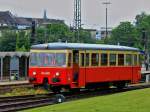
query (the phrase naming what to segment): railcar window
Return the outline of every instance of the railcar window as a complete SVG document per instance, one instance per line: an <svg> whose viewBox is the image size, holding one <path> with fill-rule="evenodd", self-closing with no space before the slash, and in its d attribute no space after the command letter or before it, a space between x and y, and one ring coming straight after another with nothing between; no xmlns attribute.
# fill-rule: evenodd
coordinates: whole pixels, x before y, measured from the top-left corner
<svg viewBox="0 0 150 112"><path fill-rule="evenodd" d="M30 66L38 66L39 64L39 55L36 53L31 53L30 58Z"/></svg>
<svg viewBox="0 0 150 112"><path fill-rule="evenodd" d="M72 61L72 57L70 52L68 55L68 65L70 68Z"/></svg>
<svg viewBox="0 0 150 112"><path fill-rule="evenodd" d="M124 54L118 54L118 65L123 66L124 64Z"/></svg>
<svg viewBox="0 0 150 112"><path fill-rule="evenodd" d="M101 65L103 66L107 66L108 62L108 54L104 53L103 53L101 55Z"/></svg>
<svg viewBox="0 0 150 112"><path fill-rule="evenodd" d="M91 62L92 66L98 66L99 64L99 54L97 53L92 53L91 59L92 57L91 61L93 62Z"/></svg>
<svg viewBox="0 0 150 112"><path fill-rule="evenodd" d="M64 53L56 53L56 66L65 66L66 64L66 54Z"/></svg>
<svg viewBox="0 0 150 112"><path fill-rule="evenodd" d="M84 66L84 53L81 53L80 57L81 56L80 58L82 60L80 62L81 66Z"/></svg>
<svg viewBox="0 0 150 112"><path fill-rule="evenodd" d="M115 67L116 63L116 54L110 54L110 61L109 62L112 67L114 65Z"/></svg>
<svg viewBox="0 0 150 112"><path fill-rule="evenodd" d="M142 64L144 64L142 60L144 59L144 57L141 53L139 56L138 54L138 60L140 65L142 66Z"/></svg>
<svg viewBox="0 0 150 112"><path fill-rule="evenodd" d="M79 63L79 53L75 53L73 57L73 62L77 64Z"/></svg>
<svg viewBox="0 0 150 112"><path fill-rule="evenodd" d="M89 66L89 53L86 53L86 66Z"/></svg>
<svg viewBox="0 0 150 112"><path fill-rule="evenodd" d="M47 66L51 64L51 62L54 63L56 62L52 62L53 60L54 57L55 59L54 54L50 54L42 53L40 55L39 53L40 61L40 65L43 66Z"/></svg>
<svg viewBox="0 0 150 112"><path fill-rule="evenodd" d="M137 65L140 65L140 56L141 55L137 54Z"/></svg>
<svg viewBox="0 0 150 112"><path fill-rule="evenodd" d="M30 66L66 66L66 54L64 53L33 53L33 55L31 57L30 62Z"/></svg>
<svg viewBox="0 0 150 112"><path fill-rule="evenodd" d="M126 57L126 64L127 66L131 66L132 64L132 55L131 54L127 54Z"/></svg>
<svg viewBox="0 0 150 112"><path fill-rule="evenodd" d="M135 66L138 65L137 55L135 53L133 56L133 61L134 59L133 63L134 61L133 65Z"/></svg>

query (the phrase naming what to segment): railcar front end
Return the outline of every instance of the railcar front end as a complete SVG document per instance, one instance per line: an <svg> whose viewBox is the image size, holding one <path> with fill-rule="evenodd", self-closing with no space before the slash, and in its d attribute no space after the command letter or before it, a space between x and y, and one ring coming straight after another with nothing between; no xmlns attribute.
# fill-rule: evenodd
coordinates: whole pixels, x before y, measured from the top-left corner
<svg viewBox="0 0 150 112"><path fill-rule="evenodd" d="M67 62L68 58L67 57L68 55L67 50L35 50L31 50L30 60L29 75L29 81L35 85L45 85L43 86L51 85L51 89L53 87L57 87L61 86L61 87L69 85L71 77L69 72L72 71L69 69L71 68L66 65L68 64Z"/></svg>

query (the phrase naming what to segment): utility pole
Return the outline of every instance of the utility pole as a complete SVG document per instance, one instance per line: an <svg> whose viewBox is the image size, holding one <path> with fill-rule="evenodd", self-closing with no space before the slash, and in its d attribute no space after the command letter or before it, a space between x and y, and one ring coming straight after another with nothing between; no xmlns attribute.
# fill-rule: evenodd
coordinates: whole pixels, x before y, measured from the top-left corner
<svg viewBox="0 0 150 112"><path fill-rule="evenodd" d="M80 39L80 35L81 23L81 0L74 0L74 21L73 25L74 27L75 37L74 42L76 39L78 43Z"/></svg>
<svg viewBox="0 0 150 112"><path fill-rule="evenodd" d="M106 2L101 3L105 5L106 5L106 39L108 35L108 5L112 3L106 1Z"/></svg>
<svg viewBox="0 0 150 112"><path fill-rule="evenodd" d="M35 29L36 31L36 21L34 19L32 22L31 31L31 35L30 42L31 46L33 44L35 44L35 39L36 41L35 37L36 39L35 33L36 33Z"/></svg>
<svg viewBox="0 0 150 112"><path fill-rule="evenodd" d="M48 42L48 38L47 35L48 37L47 32L47 25L48 27L47 21L48 17L47 19L47 12L45 8L44 11L43 16L44 24L43 22L44 28L44 39L46 44Z"/></svg>
<svg viewBox="0 0 150 112"><path fill-rule="evenodd" d="M144 56L144 62L146 69L147 72L149 69L149 58L148 45L148 38L147 33L144 27L142 30L142 43L144 47L144 53L145 51ZM146 77L146 83L149 83L150 79L150 75L147 74Z"/></svg>
<svg viewBox="0 0 150 112"><path fill-rule="evenodd" d="M149 58L148 45L148 37L145 29L143 27L142 32L142 36L144 49L145 54L144 57L144 64L145 62L146 71L150 70L149 69Z"/></svg>

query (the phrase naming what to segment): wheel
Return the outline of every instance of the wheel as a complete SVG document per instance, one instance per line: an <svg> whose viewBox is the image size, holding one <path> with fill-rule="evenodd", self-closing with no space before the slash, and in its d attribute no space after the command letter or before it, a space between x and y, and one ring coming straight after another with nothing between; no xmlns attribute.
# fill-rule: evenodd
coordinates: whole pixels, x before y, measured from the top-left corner
<svg viewBox="0 0 150 112"><path fill-rule="evenodd" d="M110 83L105 83L101 84L101 85L100 89L105 90L109 89L110 87Z"/></svg>
<svg viewBox="0 0 150 112"><path fill-rule="evenodd" d="M65 101L65 96L61 94L56 94L55 97L55 103L61 103Z"/></svg>
<svg viewBox="0 0 150 112"><path fill-rule="evenodd" d="M73 93L77 93L80 92L80 89L78 88L74 88L72 89L69 90Z"/></svg>
<svg viewBox="0 0 150 112"><path fill-rule="evenodd" d="M36 90L38 88L42 86L40 85L33 85Z"/></svg>
<svg viewBox="0 0 150 112"><path fill-rule="evenodd" d="M44 89L49 90L49 88L48 79L44 79L43 84Z"/></svg>
<svg viewBox="0 0 150 112"><path fill-rule="evenodd" d="M59 87L55 86L50 88L52 91L52 92L56 93L60 93L61 91L61 87L57 86Z"/></svg>
<svg viewBox="0 0 150 112"><path fill-rule="evenodd" d="M125 82L119 82L121 83L117 83L115 86L118 88L116 89L121 89L125 88L126 84Z"/></svg>

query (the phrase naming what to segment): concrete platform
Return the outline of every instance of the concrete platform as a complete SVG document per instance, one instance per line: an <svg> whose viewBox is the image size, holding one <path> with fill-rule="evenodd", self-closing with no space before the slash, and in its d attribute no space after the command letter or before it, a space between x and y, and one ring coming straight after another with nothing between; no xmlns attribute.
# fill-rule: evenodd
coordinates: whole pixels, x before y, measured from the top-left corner
<svg viewBox="0 0 150 112"><path fill-rule="evenodd" d="M142 69L141 74L144 75L150 74L150 71L148 71L143 70Z"/></svg>
<svg viewBox="0 0 150 112"><path fill-rule="evenodd" d="M30 84L28 80L24 80L26 81L16 81L4 82L0 82L0 86L4 86L15 85L25 85Z"/></svg>

